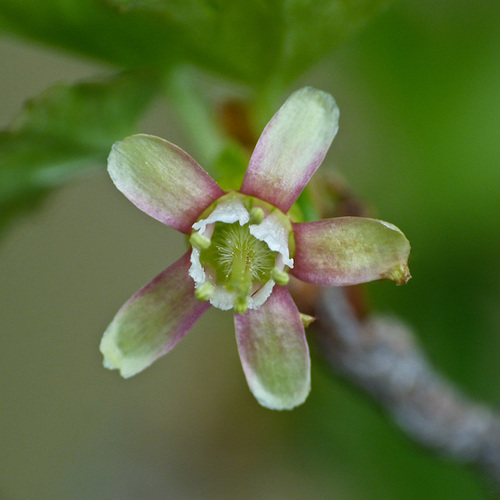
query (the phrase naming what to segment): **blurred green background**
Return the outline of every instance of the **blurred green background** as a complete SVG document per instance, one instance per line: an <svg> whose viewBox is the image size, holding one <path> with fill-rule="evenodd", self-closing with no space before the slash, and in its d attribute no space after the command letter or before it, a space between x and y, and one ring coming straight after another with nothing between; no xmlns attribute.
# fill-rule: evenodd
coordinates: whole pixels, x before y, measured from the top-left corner
<svg viewBox="0 0 500 500"><path fill-rule="evenodd" d="M248 391L237 355L231 316L211 309L170 355L128 382L102 368L98 345L103 331L123 301L185 251L183 237L140 212L116 190L102 167L81 176L52 195L37 212L14 225L0 243L0 498L8 500L41 499L384 499L479 499L492 497L491 487L474 471L432 455L407 440L373 403L315 362L312 393L303 407L281 414L260 408ZM292 86L313 85L333 93L341 109L341 127L323 168L337 167L355 191L374 208L377 216L400 226L412 243L411 280L404 288L381 282L369 286L371 301L378 310L398 315L413 326L432 362L470 396L495 406L499 405L500 305L500 4L497 0L425 1L398 1ZM3 126L11 121L27 97L38 94L51 83L110 73L110 68L8 37L0 38L0 119ZM173 112L159 101L139 126L139 131L161 135L189 151L193 148ZM236 91L220 80L210 80L210 91L222 96Z"/></svg>

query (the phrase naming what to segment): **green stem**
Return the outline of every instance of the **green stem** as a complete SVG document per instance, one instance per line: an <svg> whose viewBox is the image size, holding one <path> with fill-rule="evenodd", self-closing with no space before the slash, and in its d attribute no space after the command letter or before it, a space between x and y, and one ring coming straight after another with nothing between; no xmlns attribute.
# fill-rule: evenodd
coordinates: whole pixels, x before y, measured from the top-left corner
<svg viewBox="0 0 500 500"><path fill-rule="evenodd" d="M198 151L200 160L203 164L214 165L221 152L227 147L227 141L220 132L212 110L199 88L195 82L196 75L193 69L183 65L174 69L168 76L166 84L166 92L170 103L175 107L194 146Z"/></svg>
<svg viewBox="0 0 500 500"><path fill-rule="evenodd" d="M252 119L256 134L256 137L258 137L271 118L280 106L285 86L274 76L262 83L262 85L257 90L252 111Z"/></svg>
<svg viewBox="0 0 500 500"><path fill-rule="evenodd" d="M300 211L302 217L305 222L310 221L318 220L320 218L317 210L316 209L310 192L306 185L306 187L299 197L296 202L297 207Z"/></svg>

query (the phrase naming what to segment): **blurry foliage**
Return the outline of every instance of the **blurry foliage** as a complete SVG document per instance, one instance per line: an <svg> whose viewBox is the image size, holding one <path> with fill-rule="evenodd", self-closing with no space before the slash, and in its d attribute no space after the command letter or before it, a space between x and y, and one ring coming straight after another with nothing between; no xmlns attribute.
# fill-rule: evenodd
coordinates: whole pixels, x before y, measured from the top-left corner
<svg viewBox="0 0 500 500"><path fill-rule="evenodd" d="M471 395L498 405L498 326L500 221L498 203L500 196L500 4L495 0L398 2L351 43L341 46L314 77L337 98L342 113L340 134L335 143L335 160L355 189L378 208L377 215L402 227L413 246L411 265L413 280L403 288L380 282L369 286L377 307L402 315L414 325L433 361ZM378 12L384 1L196 1L1 0L0 27L5 31L106 62L130 72L107 81L57 88L35 100L0 137L0 221L22 209L27 210L41 194L87 168L102 165L112 142L132 132L136 121L173 67L186 62L245 85L259 103L273 100L307 70L330 53L347 34ZM289 416L296 423L293 435L301 455L301 467L328 478L332 469L343 471L354 498L393 499L450 498L468 500L486 497L475 475L443 460L438 460L413 446L364 398L320 370L316 368L309 402Z"/></svg>
<svg viewBox="0 0 500 500"><path fill-rule="evenodd" d="M349 169L349 180L372 201L383 216L404 229L413 246L410 266L414 278L405 289L394 289L381 284L371 285L380 301L385 296L390 309L406 308L424 339L427 348L440 353L448 340L452 353L441 360L450 374L472 391L482 390L486 397L498 397L494 385L478 387L478 382L499 376L491 363L477 363L476 357L488 352L488 343L494 341L487 333L497 320L492 299L500 292L500 271L497 254L500 243L500 223L498 204L500 197L500 143L497 139L500 129L500 5L487 1L481 3L441 6L431 19L425 8L418 9L411 5L392 10L370 28L356 41L364 49L356 52L357 59L347 61L362 84L358 91L373 98L381 106L374 111L372 156Z"/></svg>
<svg viewBox="0 0 500 500"><path fill-rule="evenodd" d="M107 157L110 144L131 133L136 120L154 95L155 84L153 79L141 73L129 73L98 82L78 83L72 86L58 85L38 97L27 102L22 112L7 130L0 132L0 229L10 217L34 207L39 199L44 196L48 189L61 185L76 174L86 169L93 168Z"/></svg>
<svg viewBox="0 0 500 500"><path fill-rule="evenodd" d="M343 39L377 13L388 0L271 0L267 1L253 0L129 0L49 0L41 3L36 0L2 0L0 7L0 28L36 40L125 67L145 67L163 72L176 63L190 62L226 77L233 78L257 87L269 79L289 81L329 53Z"/></svg>

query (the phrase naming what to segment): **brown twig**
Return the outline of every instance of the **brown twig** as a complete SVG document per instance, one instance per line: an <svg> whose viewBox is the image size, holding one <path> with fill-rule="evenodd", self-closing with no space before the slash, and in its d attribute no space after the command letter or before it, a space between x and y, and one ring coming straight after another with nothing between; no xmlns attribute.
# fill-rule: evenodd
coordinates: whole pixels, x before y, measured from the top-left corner
<svg viewBox="0 0 500 500"><path fill-rule="evenodd" d="M414 336L407 326L395 319L386 317L359 319L354 313L343 288L322 289L316 298L314 333L322 354L330 368L343 376L374 398L404 432L418 443L440 454L477 467L491 479L500 491L500 415L487 406L471 401L433 368L416 342Z"/></svg>

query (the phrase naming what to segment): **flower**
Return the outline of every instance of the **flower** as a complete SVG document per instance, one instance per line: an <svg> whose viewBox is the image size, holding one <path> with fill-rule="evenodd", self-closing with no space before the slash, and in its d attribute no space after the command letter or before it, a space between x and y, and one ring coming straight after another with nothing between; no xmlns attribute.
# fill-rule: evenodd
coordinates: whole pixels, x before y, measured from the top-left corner
<svg viewBox="0 0 500 500"><path fill-rule="evenodd" d="M162 139L147 135L131 136L113 146L108 162L109 173L117 188L140 209L167 225L188 235L191 247L187 253L132 297L119 311L105 332L100 346L106 368L119 369L123 378L135 375L174 347L211 304L221 309L234 309L236 337L240 358L250 390L263 406L274 409L290 409L304 402L310 390L310 358L301 316L286 287L290 273L301 280L321 286L343 286L387 277L403 284L409 279L407 263L409 243L401 231L389 223L367 218L345 217L302 223L294 222L286 215L322 161L338 129L338 109L333 98L325 92L307 87L292 94L268 124L257 143L239 191L225 193L192 158L176 146Z"/></svg>

